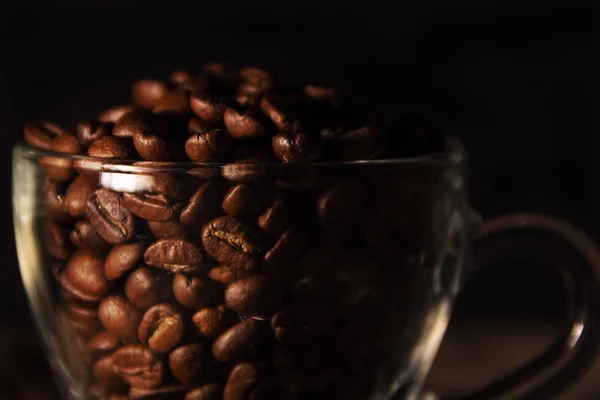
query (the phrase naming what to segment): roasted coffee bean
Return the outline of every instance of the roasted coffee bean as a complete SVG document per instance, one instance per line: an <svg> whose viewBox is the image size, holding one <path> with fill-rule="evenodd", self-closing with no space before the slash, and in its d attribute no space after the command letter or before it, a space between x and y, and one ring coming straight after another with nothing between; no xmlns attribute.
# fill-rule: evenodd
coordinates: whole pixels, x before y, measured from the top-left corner
<svg viewBox="0 0 600 400"><path fill-rule="evenodd" d="M362 211L365 207L365 203L367 198L367 188L363 182L355 179L346 179L327 189L320 195L317 201L317 211L320 224L324 231L336 236L349 236L356 232L362 219Z"/></svg>
<svg viewBox="0 0 600 400"><path fill-rule="evenodd" d="M250 400L253 390L257 386L260 376L259 368L255 364L249 363L243 363L235 366L232 370L225 386L223 400Z"/></svg>
<svg viewBox="0 0 600 400"><path fill-rule="evenodd" d="M147 246L147 244L143 242L138 242L136 243L126 244L114 246L107 255L104 265L104 271L108 280L114 280L118 279L126 274L142 262L144 252Z"/></svg>
<svg viewBox="0 0 600 400"><path fill-rule="evenodd" d="M329 87L313 85L314 84L305 84L303 90L304 94L312 100L322 101L326 101L333 109L338 109L341 105L339 95L335 89Z"/></svg>
<svg viewBox="0 0 600 400"><path fill-rule="evenodd" d="M232 142L232 137L225 129L213 129L204 132L192 134L185 143L185 152L192 161L197 162L217 162L222 161L227 153Z"/></svg>
<svg viewBox="0 0 600 400"><path fill-rule="evenodd" d="M231 182L251 184L263 181L273 170L269 169L270 164L279 164L278 159L272 154L264 152L259 152L259 153L245 157L235 158L233 163L224 165L221 172L223 177Z"/></svg>
<svg viewBox="0 0 600 400"><path fill-rule="evenodd" d="M281 234L291 222L292 216L292 211L290 202L286 200L283 196L278 195L275 198L272 205L263 212L258 218L258 225L262 231L270 235L276 236Z"/></svg>
<svg viewBox="0 0 600 400"><path fill-rule="evenodd" d="M68 240L68 231L63 227L57 223L48 220L45 224L45 245L47 252L55 259L61 261L67 261L73 250Z"/></svg>
<svg viewBox="0 0 600 400"><path fill-rule="evenodd" d="M212 129L212 124L211 124L200 119L195 117L193 117L188 120L188 135L191 136L203 133L208 131Z"/></svg>
<svg viewBox="0 0 600 400"><path fill-rule="evenodd" d="M308 236L306 232L300 229L292 228L283 232L273 247L265 255L262 268L268 275L277 279L287 279L294 272L293 268L297 263L308 244Z"/></svg>
<svg viewBox="0 0 600 400"><path fill-rule="evenodd" d="M151 389L139 388L132 387L129 392L128 400L179 400L187 392L184 386L180 384L170 384L160 387Z"/></svg>
<svg viewBox="0 0 600 400"><path fill-rule="evenodd" d="M122 392L127 388L127 384L119 374L115 372L112 356L107 356L102 358L95 363L93 367L93 371L96 383L100 387L102 394L110 394Z"/></svg>
<svg viewBox="0 0 600 400"><path fill-rule="evenodd" d="M141 313L132 303L122 296L116 295L112 295L105 298L100 304L98 311L98 317L106 330L114 334L126 343L137 343L137 332L141 319Z"/></svg>
<svg viewBox="0 0 600 400"><path fill-rule="evenodd" d="M298 133L287 133L281 132L274 136L272 140L272 145L275 155L284 163L296 164L313 162L318 159L322 151L318 136L300 132Z"/></svg>
<svg viewBox="0 0 600 400"><path fill-rule="evenodd" d="M123 377L125 381L135 388L149 389L156 387L162 383L167 372L165 364L144 346L137 344L123 346L113 354L112 358L115 371Z"/></svg>
<svg viewBox="0 0 600 400"><path fill-rule="evenodd" d="M180 382L188 386L196 384L206 380L206 378L210 376L213 369L213 363L210 344L206 342L204 343L194 343L181 346L173 350L169 355L168 361L170 370L173 376Z"/></svg>
<svg viewBox="0 0 600 400"><path fill-rule="evenodd" d="M106 331L102 331L93 336L88 342L86 348L89 354L95 359L101 358L107 356L111 354L121 345L121 341L118 336L110 332Z"/></svg>
<svg viewBox="0 0 600 400"><path fill-rule="evenodd" d="M222 122L224 113L227 107L227 103L225 99L221 97L214 97L201 92L190 95L190 107L194 114L204 121L211 123Z"/></svg>
<svg viewBox="0 0 600 400"><path fill-rule="evenodd" d="M271 324L276 340L287 345L300 345L316 338L324 334L331 328L335 318L328 310L327 307L317 303L313 304L296 303L287 306L282 310L273 315L271 319Z"/></svg>
<svg viewBox="0 0 600 400"><path fill-rule="evenodd" d="M51 157L48 156L39 158L39 165L43 172L45 177L50 180L56 182L65 182L71 180L74 176L74 171L72 167L72 160L62 157Z"/></svg>
<svg viewBox="0 0 600 400"><path fill-rule="evenodd" d="M230 107L225 110L223 120L226 127L231 136L236 139L248 139L260 137L265 133L266 129L264 125L257 114L254 113L249 110L240 110Z"/></svg>
<svg viewBox="0 0 600 400"><path fill-rule="evenodd" d="M167 303L162 303L154 306L146 311L139 326L138 333L139 340L144 344L148 345L148 348L155 353L160 354L167 353L177 345L183 336L184 330L184 319L182 313L175 307Z"/></svg>
<svg viewBox="0 0 600 400"><path fill-rule="evenodd" d="M115 123L123 116L134 109L136 107L132 105L122 105L120 106L116 106L104 111L98 115L97 120L100 122L107 124L111 123Z"/></svg>
<svg viewBox="0 0 600 400"><path fill-rule="evenodd" d="M145 184L138 189L148 192L167 195L171 198L177 200L187 200L192 194L195 182L191 176L174 176L164 173L157 172L153 170L150 175L137 175L138 180L143 181ZM134 166L145 167L159 169L169 165L166 163L160 163L148 161L142 161L134 163Z"/></svg>
<svg viewBox="0 0 600 400"><path fill-rule="evenodd" d="M111 123L104 123L94 119L84 121L78 124L76 129L77 133L77 137L80 143L84 148L88 148L93 142L101 138L111 135L113 127Z"/></svg>
<svg viewBox="0 0 600 400"><path fill-rule="evenodd" d="M199 269L205 261L205 256L201 247L190 241L183 239L161 239L151 244L145 252L144 257L146 264L155 267L164 269L170 272L191 272Z"/></svg>
<svg viewBox="0 0 600 400"><path fill-rule="evenodd" d="M209 339L214 339L220 335L240 320L238 316L223 305L220 305L214 308L204 308L195 313L193 317L194 324L196 325L203 336Z"/></svg>
<svg viewBox="0 0 600 400"><path fill-rule="evenodd" d="M238 185L231 187L223 199L222 208L225 213L232 216L258 215L267 208L274 189L265 185L252 185L238 184Z"/></svg>
<svg viewBox="0 0 600 400"><path fill-rule="evenodd" d="M190 113L189 95L182 91L171 91L166 94L152 107L152 111L156 114L168 114L176 116L185 116Z"/></svg>
<svg viewBox="0 0 600 400"><path fill-rule="evenodd" d="M28 123L25 125L24 134L25 141L32 147L40 149L50 150L52 141L58 136L65 134L64 130L59 126L49 122L43 121L39 122Z"/></svg>
<svg viewBox="0 0 600 400"><path fill-rule="evenodd" d="M226 266L218 266L211 269L208 274L209 278L224 285L228 285L240 279L248 277L252 275L252 272L247 270L241 270L233 268Z"/></svg>
<svg viewBox="0 0 600 400"><path fill-rule="evenodd" d="M166 138L149 133L143 132L137 132L133 138L133 143L138 153L144 160L155 161L177 161L185 159L185 152L182 144Z"/></svg>
<svg viewBox="0 0 600 400"><path fill-rule="evenodd" d="M87 249L82 249L75 252L70 258L60 278L62 288L76 298L82 301L92 303L97 303L109 293L109 285L104 274L103 262L94 253Z"/></svg>
<svg viewBox="0 0 600 400"><path fill-rule="evenodd" d="M183 205L173 201L166 196L162 194L134 193L125 193L123 196L123 201L126 207L134 214L141 218L152 221L168 221L178 217Z"/></svg>
<svg viewBox="0 0 600 400"><path fill-rule="evenodd" d="M225 302L228 308L244 316L250 316L269 317L281 306L282 300L280 289L276 286L272 280L265 276L258 275L238 280L228 286L225 292Z"/></svg>
<svg viewBox="0 0 600 400"><path fill-rule="evenodd" d="M367 160L375 158L379 153L383 151L383 147L385 143L385 136L383 132L375 127L369 125L345 132L334 139L333 156L334 160L345 161Z"/></svg>
<svg viewBox="0 0 600 400"><path fill-rule="evenodd" d="M144 108L150 109L162 99L167 93L167 86L161 82L153 80L140 80L133 85L132 92L133 99L136 104Z"/></svg>
<svg viewBox="0 0 600 400"><path fill-rule="evenodd" d="M74 227L70 234L70 240L72 244L81 249L88 249L99 255L104 255L110 249L110 245L96 233L89 222L84 220L81 220L76 222Z"/></svg>
<svg viewBox="0 0 600 400"><path fill-rule="evenodd" d="M210 181L205 183L193 194L188 203L183 209L180 216L180 221L187 226L193 226L200 227L215 218L220 214L221 200L226 190L226 186L223 182L217 181Z"/></svg>
<svg viewBox="0 0 600 400"><path fill-rule="evenodd" d="M215 219L203 227L202 240L205 249L211 257L221 263L237 269L245 269L250 270L254 268L262 254L261 246L257 237L253 230L241 220L233 217L226 216Z"/></svg>
<svg viewBox="0 0 600 400"><path fill-rule="evenodd" d="M103 169L103 168L106 163L105 161L98 159L84 158L73 160L73 168L78 174L91 177L96 180L99 178L99 174Z"/></svg>
<svg viewBox="0 0 600 400"><path fill-rule="evenodd" d="M94 334L102 329L97 314L98 309L94 306L84 306L73 303L69 303L66 307L66 315L69 320L88 334Z"/></svg>
<svg viewBox="0 0 600 400"><path fill-rule="evenodd" d="M43 202L46 208L46 211L49 217L58 221L64 222L72 220L72 216L69 214L64 193L64 185L56 182L45 181L43 185L42 194Z"/></svg>
<svg viewBox="0 0 600 400"><path fill-rule="evenodd" d="M214 356L217 360L224 362L238 362L258 358L261 354L265 355L268 354L268 349L270 338L266 333L265 328L265 323L251 318L249 318L232 326L213 341L212 351Z"/></svg>
<svg viewBox="0 0 600 400"><path fill-rule="evenodd" d="M264 96L261 98L260 105L261 111L273 122L278 129L282 131L296 133L300 128L300 122L291 117L290 113L285 110L281 103L282 103L281 99L277 99L273 96Z"/></svg>
<svg viewBox="0 0 600 400"><path fill-rule="evenodd" d="M132 239L135 232L135 223L134 218L130 211L124 205L120 194L104 189L98 189L90 195L87 201L85 213L93 227L101 237L111 244L121 244Z"/></svg>
<svg viewBox="0 0 600 400"><path fill-rule="evenodd" d="M169 296L172 283L172 278L167 275L158 273L160 272L146 267L140 267L131 273L126 280L124 291L128 299L137 307L141 309L147 309L156 304L167 300Z"/></svg>
<svg viewBox="0 0 600 400"><path fill-rule="evenodd" d="M66 192L65 197L67 208L70 214L75 217L82 217L85 213L86 202L89 196L96 188L96 182L93 178L84 176L79 176L72 181Z"/></svg>
<svg viewBox="0 0 600 400"><path fill-rule="evenodd" d="M167 126L165 120L155 115L150 111L139 109L133 109L123 115L117 120L113 128L113 135L119 138L133 138L135 134L146 133L163 136L167 133L166 130Z"/></svg>
<svg viewBox="0 0 600 400"><path fill-rule="evenodd" d="M207 383L189 391L186 395L185 400L223 400L223 386L219 383Z"/></svg>
<svg viewBox="0 0 600 400"><path fill-rule="evenodd" d="M207 306L217 299L220 292L216 284L209 279L192 276L188 276L184 274L176 274L173 280L172 290L176 300L185 307L190 309L197 310Z"/></svg>
<svg viewBox="0 0 600 400"><path fill-rule="evenodd" d="M133 158L133 151L131 143L125 139L121 139L113 136L105 136L91 143L87 151L88 155L95 158L108 159L124 160Z"/></svg>
<svg viewBox="0 0 600 400"><path fill-rule="evenodd" d="M255 67L247 67L240 70L240 76L246 84L243 90L258 93L265 93L272 89L274 83L274 79L272 75L267 71L263 69Z"/></svg>
<svg viewBox="0 0 600 400"><path fill-rule="evenodd" d="M164 222L148 221L148 226L152 234L156 239L170 238L178 238L186 235L185 226L176 220Z"/></svg>

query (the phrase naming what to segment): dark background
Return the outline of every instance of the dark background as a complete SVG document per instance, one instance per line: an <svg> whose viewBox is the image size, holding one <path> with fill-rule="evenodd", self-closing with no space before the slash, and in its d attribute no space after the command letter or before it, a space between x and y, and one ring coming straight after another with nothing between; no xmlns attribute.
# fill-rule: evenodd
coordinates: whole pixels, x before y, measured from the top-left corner
<svg viewBox="0 0 600 400"><path fill-rule="evenodd" d="M70 1L37 3L6 0L0 3L0 145L1 179L5 183L2 201L3 277L0 281L0 327L19 326L28 329L28 312L18 273L11 222L9 189L11 145L20 140L24 121L46 118L73 129L77 121L93 115L113 104L128 102L129 88L135 77L165 78L172 69L181 67L198 68L203 62L216 60L237 64L259 64L276 69L287 79L344 86L387 108L414 108L435 116L447 131L461 138L470 153L472 180L471 203L487 217L511 211L535 211L555 214L579 225L596 238L600 238L600 159L596 154L600 141L592 110L598 89L593 59L596 14L590 2L567 0L456 0L434 0L388 3L373 0L345 2L305 1L198 2L193 6L174 0L155 6L144 6L133 1ZM543 266L509 265L476 276L461 297L455 317L459 320L487 316L533 321L554 320L562 313L562 296L554 293L561 288L555 277L542 273Z"/></svg>

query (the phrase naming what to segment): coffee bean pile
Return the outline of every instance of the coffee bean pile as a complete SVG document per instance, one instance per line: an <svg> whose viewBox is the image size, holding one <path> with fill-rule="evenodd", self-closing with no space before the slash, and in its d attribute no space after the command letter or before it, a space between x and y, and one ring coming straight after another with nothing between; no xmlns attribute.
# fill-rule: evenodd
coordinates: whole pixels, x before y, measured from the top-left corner
<svg viewBox="0 0 600 400"><path fill-rule="evenodd" d="M438 173L430 170L400 171L392 164L286 167L281 164L307 164L319 161L366 160L395 154L386 145L410 141L431 152L437 139L430 129L422 136L392 138L380 118L329 88L312 85L278 86L270 73L258 68L245 68L233 76L217 64L208 64L199 75L177 70L167 83L146 79L133 84L133 104L114 107L77 126L76 136L49 122L29 123L24 136L31 147L87 157L64 158L46 152L38 161L45 178L41 196L45 211L44 243L58 291L58 309L82 343L81 354L91 369L90 391L102 399L258 400L263 399L365 399L375 383L377 373L417 301L424 256L431 248L432 188ZM124 159L131 170L112 168Z"/></svg>

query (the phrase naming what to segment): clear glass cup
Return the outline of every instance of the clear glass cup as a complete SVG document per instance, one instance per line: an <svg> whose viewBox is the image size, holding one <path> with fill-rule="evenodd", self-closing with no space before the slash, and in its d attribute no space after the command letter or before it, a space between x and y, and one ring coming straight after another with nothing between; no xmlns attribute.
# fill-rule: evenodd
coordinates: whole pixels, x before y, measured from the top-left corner
<svg viewBox="0 0 600 400"><path fill-rule="evenodd" d="M103 160L53 153L16 145L13 155L13 197L15 232L21 274L40 336L65 399L112 398L199 398L200 387L212 386L217 398L234 399L414 399L422 395L422 384L445 332L456 295L472 270L469 256L472 239L517 229L537 235L543 230L566 241L582 254L584 261L558 265L566 280L572 307L565 324L565 333L547 352L518 371L464 398L491 398L525 388L525 395L537 398L560 391L589 365L589 351L596 346L597 317L592 307L598 300L597 274L600 255L587 236L563 221L537 215L512 215L481 224L466 202L467 165L463 147L451 138L444 153L405 159L303 165L162 163ZM523 384L552 368L551 378L528 387Z"/></svg>

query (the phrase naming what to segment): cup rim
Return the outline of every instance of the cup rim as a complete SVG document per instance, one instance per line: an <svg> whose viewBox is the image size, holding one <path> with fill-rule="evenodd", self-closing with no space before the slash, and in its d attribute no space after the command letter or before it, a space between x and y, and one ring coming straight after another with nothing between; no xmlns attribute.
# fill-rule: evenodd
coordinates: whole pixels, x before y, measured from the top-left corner
<svg viewBox="0 0 600 400"><path fill-rule="evenodd" d="M74 161L79 160L100 166L103 171L126 172L142 172L147 171L175 172L186 171L196 168L205 168L218 170L229 167L244 168L257 168L271 170L306 170L310 169L377 166L401 166L410 168L417 167L454 167L464 165L467 161L467 156L464 146L456 137L448 136L446 140L445 151L415 156L382 159L347 161L321 161L304 164L271 163L249 164L230 162L221 162L201 163L190 161L179 161L175 162L163 161L123 160L116 160L97 158L84 155L77 155L57 152L50 150L35 148L21 142L13 145L13 153L23 157L35 159L48 157L58 161L67 160Z"/></svg>

